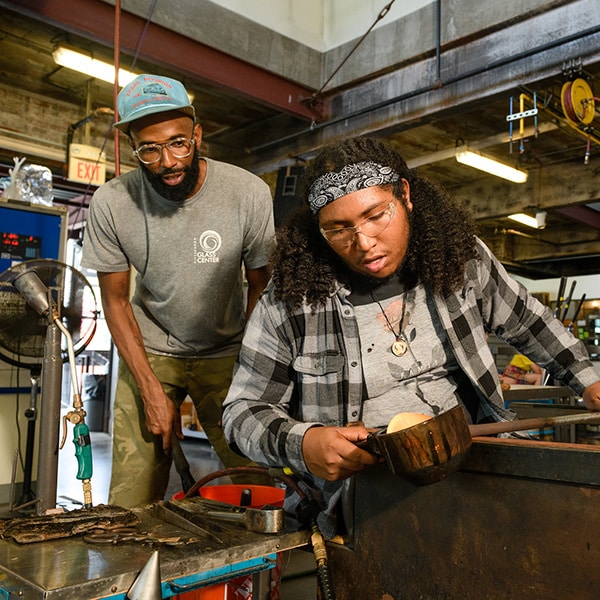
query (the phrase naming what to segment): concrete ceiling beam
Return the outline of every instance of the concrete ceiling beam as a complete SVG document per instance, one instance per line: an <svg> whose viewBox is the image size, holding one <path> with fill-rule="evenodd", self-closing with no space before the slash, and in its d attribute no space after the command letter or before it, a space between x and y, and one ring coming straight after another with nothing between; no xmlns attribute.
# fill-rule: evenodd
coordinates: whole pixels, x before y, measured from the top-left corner
<svg viewBox="0 0 600 600"><path fill-rule="evenodd" d="M312 105L309 101L315 90L304 87L258 67L153 23L146 24L146 20L125 11L121 10L120 19L120 50L134 55L142 34L144 39L139 56L145 60L175 69L207 83L308 121L322 120L327 111L327 101ZM38 20L51 23L66 30L114 48L114 37L115 8L99 0L78 0L75 4L70 0L20 0L16 2L0 2L5 6Z"/></svg>
<svg viewBox="0 0 600 600"><path fill-rule="evenodd" d="M600 61L600 13L582 10L592 5L590 0L580 0L535 16L512 27L508 36L506 30L493 31L465 45L443 49L441 56L441 82L436 79L437 59L433 56L426 56L344 90L328 95L332 117L312 127L307 127L283 138L262 136L248 151L248 155L242 165L260 171L262 164L270 166L290 156L310 157L326 141L330 143L350 136L365 135L383 136L414 128L465 110L502 94L507 94L506 113L499 116L503 121L509 109L509 95L519 86L531 85L532 72L538 80L559 76L566 61L581 61L583 65ZM531 30L537 32L534 40L531 36ZM556 32L549 40L548 31ZM478 140L464 140L470 143Z"/></svg>
<svg viewBox="0 0 600 600"><path fill-rule="evenodd" d="M586 165L581 161L569 163L569 168L556 169L546 173L531 174L527 184L513 184L498 178L488 178L464 185L453 191L456 200L467 208L478 221L505 217L515 212L520 212L527 207L550 211L574 209L578 206L600 200L600 179L598 175L598 165L590 163ZM588 219L588 225L598 221ZM587 209L592 213L599 214L595 211Z"/></svg>
<svg viewBox="0 0 600 600"><path fill-rule="evenodd" d="M583 205L579 205L577 206L569 206L558 208L554 211L575 221L600 229L600 213L593 209Z"/></svg>

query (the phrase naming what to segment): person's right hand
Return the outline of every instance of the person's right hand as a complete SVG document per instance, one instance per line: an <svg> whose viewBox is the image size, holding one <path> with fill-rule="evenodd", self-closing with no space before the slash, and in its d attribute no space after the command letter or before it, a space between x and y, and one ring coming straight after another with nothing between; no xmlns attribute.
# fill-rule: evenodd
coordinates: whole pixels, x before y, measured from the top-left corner
<svg viewBox="0 0 600 600"><path fill-rule="evenodd" d="M598 382L585 389L582 395L583 402L586 408L592 411L600 411L600 382Z"/></svg>
<svg viewBox="0 0 600 600"><path fill-rule="evenodd" d="M325 427L313 427L306 431L302 444L302 450L305 462L312 474L323 479L334 481L346 478L357 473L369 465L373 465L382 461L383 459L357 447L354 442L365 441L370 432L362 426L342 427L323 426Z"/></svg>
<svg viewBox="0 0 600 600"><path fill-rule="evenodd" d="M162 439L162 446L165 453L170 453L171 445L171 434L173 431L179 439L183 439L183 435L181 429L181 419L178 411L174 403L164 392L159 384L158 389L154 389L152 394L148 394L143 397L146 426L151 433L155 435L160 435Z"/></svg>

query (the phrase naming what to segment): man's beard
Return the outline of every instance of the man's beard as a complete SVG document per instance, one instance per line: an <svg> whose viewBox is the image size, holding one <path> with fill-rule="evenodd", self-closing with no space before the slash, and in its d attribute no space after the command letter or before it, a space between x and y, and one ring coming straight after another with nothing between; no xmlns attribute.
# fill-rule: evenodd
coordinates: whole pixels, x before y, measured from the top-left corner
<svg viewBox="0 0 600 600"><path fill-rule="evenodd" d="M194 148L193 160L190 165L181 169L186 175L180 184L173 186L165 184L161 178L166 174L179 172L179 169L162 169L155 173L150 170L147 165L140 162L144 175L157 193L168 200L175 202L182 202L190 196L198 182L200 176L199 155L198 149Z"/></svg>

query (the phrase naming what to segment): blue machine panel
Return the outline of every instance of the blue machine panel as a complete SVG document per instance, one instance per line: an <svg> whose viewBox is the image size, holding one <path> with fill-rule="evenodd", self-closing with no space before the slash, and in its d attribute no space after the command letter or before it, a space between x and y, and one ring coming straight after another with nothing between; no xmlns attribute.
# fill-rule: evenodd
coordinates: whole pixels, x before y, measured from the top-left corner
<svg viewBox="0 0 600 600"><path fill-rule="evenodd" d="M19 202L3 202L0 198L0 274L19 262L35 259L51 259L64 261L66 247L67 211L62 207L49 207Z"/></svg>

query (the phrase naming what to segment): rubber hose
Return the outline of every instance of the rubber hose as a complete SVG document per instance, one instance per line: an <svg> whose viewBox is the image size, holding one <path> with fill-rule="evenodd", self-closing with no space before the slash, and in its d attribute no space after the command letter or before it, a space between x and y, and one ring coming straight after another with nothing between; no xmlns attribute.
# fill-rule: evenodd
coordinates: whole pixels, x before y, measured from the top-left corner
<svg viewBox="0 0 600 600"><path fill-rule="evenodd" d="M319 586L321 593L321 600L335 600L335 596L332 585L330 575L329 567L325 564L317 567L317 578Z"/></svg>
<svg viewBox="0 0 600 600"><path fill-rule="evenodd" d="M199 494L198 490L207 483L215 479L233 474L265 474L281 481L290 488L303 500L307 500L307 495L299 486L296 480L292 477L283 473L280 469L270 469L263 467L230 467L210 474L196 481L185 494L183 498L188 498ZM327 561L325 542L317 523L316 518L312 518L310 523L312 532L311 540L317 565L317 580L322 596L322 600L336 600Z"/></svg>
<svg viewBox="0 0 600 600"><path fill-rule="evenodd" d="M188 498L194 495L197 495L199 488L211 481L215 479L233 474L261 474L259 475L269 474L268 468L260 467L231 467L209 474L195 482L185 494L183 498Z"/></svg>
<svg viewBox="0 0 600 600"><path fill-rule="evenodd" d="M258 467L232 467L223 469L209 474L195 482L185 494L183 498L188 498L198 494L199 488L212 481L221 477L228 476L232 474L253 474L266 475L279 480L294 491L301 499L306 498L306 494L299 486L294 478L283 473L282 470L256 466Z"/></svg>

